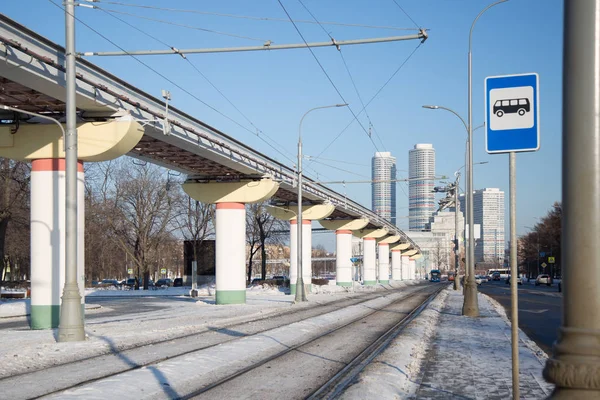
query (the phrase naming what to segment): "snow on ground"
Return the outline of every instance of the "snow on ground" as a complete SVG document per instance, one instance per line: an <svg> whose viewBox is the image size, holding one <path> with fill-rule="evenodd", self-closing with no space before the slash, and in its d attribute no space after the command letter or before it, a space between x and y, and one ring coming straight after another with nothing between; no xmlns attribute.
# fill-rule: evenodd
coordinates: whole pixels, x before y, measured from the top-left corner
<svg viewBox="0 0 600 400"><path fill-rule="evenodd" d="M321 335L325 329L331 329L345 324L357 318L371 313L374 308L381 308L404 296L406 292L396 292L388 296L381 296L363 303L341 309L267 331L260 334L244 337L212 347L200 350L146 367L130 371L108 378L85 384L46 398L70 398L103 399L107 398L138 399L143 391L144 398L157 398L172 394L186 393L195 388L227 376L232 373L276 354L284 350Z"/></svg>
<svg viewBox="0 0 600 400"><path fill-rule="evenodd" d="M367 398L391 399L396 398L408 398L415 393L419 386L415 378L418 374L423 363L427 348L438 326L439 317L447 296L448 291L444 290L434 299L418 317L413 320L382 354L381 354L361 373L355 383L343 392L340 398L350 400L361 400Z"/></svg>
<svg viewBox="0 0 600 400"><path fill-rule="evenodd" d="M124 295L129 296L157 296L156 301L163 309L159 311L109 317L100 317L87 320L85 327L87 338L86 342L68 343L57 343L55 337L57 330L2 330L0 344L0 378L33 368L38 368L130 348L136 346L169 339L188 334L201 332L258 317L277 314L288 311L294 300L293 296L286 295L281 289L266 285L252 287L247 290L247 303L238 305L215 305L214 296L201 296L195 299L185 296L176 297L177 301L166 302L159 297L182 290L187 293L190 288L171 288L164 290L138 291L103 290L90 291L88 302L93 302L93 296L103 296L110 292L112 296ZM323 291L319 294L311 295L310 302L296 305L295 307L310 307L315 304L320 304L356 295L350 291L343 290L337 293ZM0 315L5 314L10 310L20 310L20 316L24 314L29 301L13 300L0 303ZM98 310L85 311L100 315L107 311L111 311L110 307L103 307ZM201 293L210 293L211 286L199 287ZM386 289L381 285L376 285L381 291Z"/></svg>
<svg viewBox="0 0 600 400"><path fill-rule="evenodd" d="M510 326L502 307L483 294L479 294L480 317L472 318L461 316L463 298L461 293L447 288L437 299L398 336L392 345L361 373L356 383L347 389L341 397L345 399L381 398L424 399L470 398L475 399L506 399L512 396ZM545 355L524 333L520 331L519 361L521 398L526 399L546 398L552 391L553 385L546 383L542 377Z"/></svg>

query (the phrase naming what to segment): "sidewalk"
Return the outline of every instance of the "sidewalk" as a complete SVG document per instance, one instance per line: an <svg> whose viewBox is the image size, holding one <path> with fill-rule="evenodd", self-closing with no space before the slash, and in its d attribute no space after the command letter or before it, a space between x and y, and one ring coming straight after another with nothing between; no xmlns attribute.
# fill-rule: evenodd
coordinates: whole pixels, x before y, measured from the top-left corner
<svg viewBox="0 0 600 400"><path fill-rule="evenodd" d="M461 312L463 300L462 293L447 289L397 338L392 345L361 373L357 383L349 388L341 398L348 399L368 398L377 394L378 398L424 399L510 399L512 394L510 326L502 307L483 294L479 294L480 318L462 317ZM520 399L544 399L551 393L554 386L543 381L542 374L546 355L520 330L519 360L520 366Z"/></svg>

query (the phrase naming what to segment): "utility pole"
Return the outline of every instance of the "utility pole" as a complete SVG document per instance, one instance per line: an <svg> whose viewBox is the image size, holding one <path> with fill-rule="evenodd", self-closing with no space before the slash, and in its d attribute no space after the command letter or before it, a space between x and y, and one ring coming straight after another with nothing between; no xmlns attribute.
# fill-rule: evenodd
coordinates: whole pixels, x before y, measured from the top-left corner
<svg viewBox="0 0 600 400"><path fill-rule="evenodd" d="M456 179L454 185L455 219L455 237L454 241L455 247L455 269L454 290L459 290L460 286L459 272L460 260L460 253L459 226L459 222L458 218L459 214L459 195L458 197L459 187L460 171L455 172Z"/></svg>
<svg viewBox="0 0 600 400"><path fill-rule="evenodd" d="M77 238L78 234L77 219L77 175L78 163L76 113L76 70L74 1L67 0L65 4L66 64L66 120L65 151L66 201L65 210L66 214L65 235L65 258L66 262L65 271L65 282L60 310L58 337L58 342L77 341L85 341L85 335L83 323L83 313L79 288L77 282Z"/></svg>

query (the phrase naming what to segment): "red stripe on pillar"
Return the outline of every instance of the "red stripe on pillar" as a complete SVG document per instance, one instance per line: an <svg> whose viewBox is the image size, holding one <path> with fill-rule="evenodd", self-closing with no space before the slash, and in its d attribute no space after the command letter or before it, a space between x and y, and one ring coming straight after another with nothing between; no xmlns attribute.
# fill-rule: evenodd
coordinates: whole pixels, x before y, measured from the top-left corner
<svg viewBox="0 0 600 400"><path fill-rule="evenodd" d="M66 171L66 164L65 159L61 158L57 158L55 159L40 159L32 160L32 171L36 172L43 171ZM84 172L83 165L83 161L78 161L78 172Z"/></svg>
<svg viewBox="0 0 600 400"><path fill-rule="evenodd" d="M303 225L309 225L312 223L310 222L312 221L303 219L302 222ZM296 225L297 224L297 220L295 219L294 219L289 222L293 225Z"/></svg>
<svg viewBox="0 0 600 400"><path fill-rule="evenodd" d="M389 244L387 243L379 243L379 246L389 246Z"/></svg>
<svg viewBox="0 0 600 400"><path fill-rule="evenodd" d="M376 238L370 237L366 237L362 239L365 240L374 240L372 241L376 240Z"/></svg>
<svg viewBox="0 0 600 400"><path fill-rule="evenodd" d="M350 230L336 230L335 233L338 234L352 234L352 231Z"/></svg>
<svg viewBox="0 0 600 400"><path fill-rule="evenodd" d="M217 203L216 208L217 209L245 209L245 205L242 203L224 202L222 203Z"/></svg>
<svg viewBox="0 0 600 400"><path fill-rule="evenodd" d="M402 250L393 249L390 251L395 252L399 252Z"/></svg>

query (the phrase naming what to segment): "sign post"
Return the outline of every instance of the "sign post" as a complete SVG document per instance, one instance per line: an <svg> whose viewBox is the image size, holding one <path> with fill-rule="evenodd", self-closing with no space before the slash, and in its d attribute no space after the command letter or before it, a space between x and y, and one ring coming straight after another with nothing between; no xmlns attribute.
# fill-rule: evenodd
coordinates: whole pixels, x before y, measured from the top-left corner
<svg viewBox="0 0 600 400"><path fill-rule="evenodd" d="M518 277L516 223L516 152L538 151L540 144L539 121L539 76L535 73L489 77L485 78L485 93L486 151L491 154L500 153L509 153L510 221L511 309L512 374L513 398L519 398L518 319L518 307L517 276Z"/></svg>

